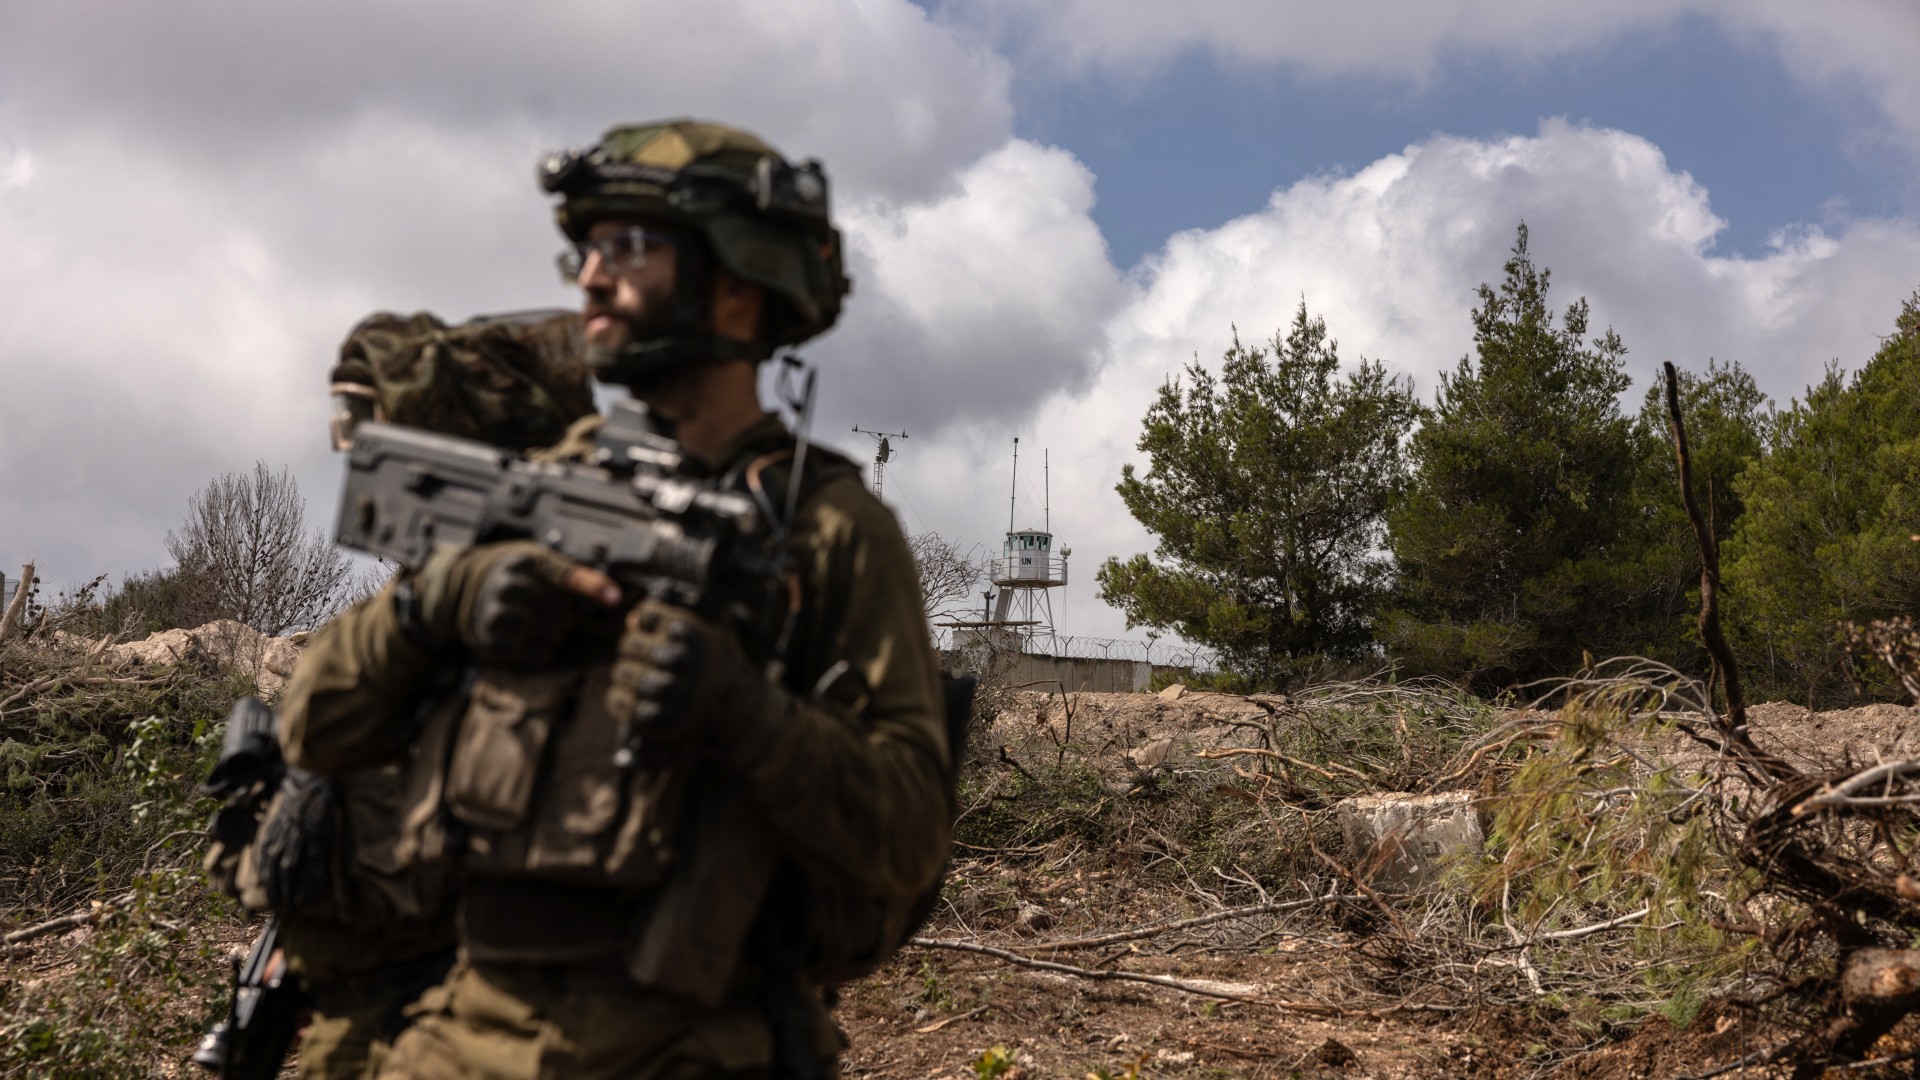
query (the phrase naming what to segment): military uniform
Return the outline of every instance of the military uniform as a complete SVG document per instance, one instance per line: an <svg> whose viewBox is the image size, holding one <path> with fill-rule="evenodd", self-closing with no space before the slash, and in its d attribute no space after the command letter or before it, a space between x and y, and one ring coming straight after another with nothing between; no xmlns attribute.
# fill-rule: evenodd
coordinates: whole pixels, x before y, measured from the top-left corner
<svg viewBox="0 0 1920 1080"><path fill-rule="evenodd" d="M571 664L549 672L482 671L467 699L437 796L467 817L460 968L394 1050L388 1075L412 1077L766 1076L774 1053L766 999L772 974L749 942L776 879L872 900L874 910L897 910L936 878L948 851L952 815L937 665L922 613L914 564L896 522L849 467L802 491L791 539L801 601L787 671L788 705L768 738L699 760L669 760L622 777L612 771L611 719L601 700L613 648L590 627L567 644ZM390 589L331 623L310 643L283 701L285 751L295 765L322 770L355 768L409 745L409 708L446 660L407 639ZM509 778L522 764L482 746L496 732L545 714L549 740L535 777ZM723 473L790 444L778 422L768 417L721 456ZM807 991L805 1005L814 1050L829 1059L840 1047L817 994ZM584 456L596 423L589 419L552 456L562 460ZM886 950L893 926L855 929ZM834 949L850 951L843 927L822 931ZM857 676L814 690L841 664ZM810 920L842 918L827 904L816 904ZM429 720L418 744L433 748L435 721ZM812 971L835 964L816 955L802 961ZM495 813L507 802L524 803L522 814Z"/></svg>
<svg viewBox="0 0 1920 1080"><path fill-rule="evenodd" d="M827 1077L840 1046L819 989L875 967L900 943L944 868L954 813L944 701L911 556L896 522L845 459L816 449L802 461L779 421L767 415L710 454L704 484L749 493L787 545L787 572L741 572L716 590L745 589L784 613L778 636L760 634L745 602L707 610L695 595L618 597L531 540L443 549L314 635L283 696L282 747L293 765L333 775L404 762L400 855L406 864L459 869L459 964L393 1049L383 1077ZM560 266L627 335L588 332L585 360L597 379L644 391L664 385L710 388L700 367L762 360L833 325L849 287L819 163L790 164L757 137L721 125L673 121L613 129L591 150L551 155L539 170L571 249ZM622 403L611 420L584 419L540 459L610 468L634 458L643 413ZM761 290L757 330L716 326L720 274ZM671 294L614 289L668 287L649 253L672 248Z"/></svg>
<svg viewBox="0 0 1920 1080"><path fill-rule="evenodd" d="M273 911L279 919L278 946L289 971L299 975L310 1017L297 1048L302 1080L371 1080L420 995L443 981L454 959L456 936L448 869L403 858L400 849L405 770L394 761L327 778L294 777L251 812L260 824L213 844L206 866L215 883L254 911ZM581 354L579 315L573 312L532 311L479 317L454 327L426 311L404 317L380 312L359 322L344 340L328 382L333 401L331 434L337 449L347 448L356 424L372 418L519 450L548 444L593 411L592 388Z"/></svg>

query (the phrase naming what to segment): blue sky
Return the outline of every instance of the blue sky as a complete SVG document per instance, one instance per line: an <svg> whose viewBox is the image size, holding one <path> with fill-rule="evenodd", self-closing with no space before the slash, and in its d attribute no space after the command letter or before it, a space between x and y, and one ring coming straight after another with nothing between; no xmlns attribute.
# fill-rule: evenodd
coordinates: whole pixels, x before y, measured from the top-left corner
<svg viewBox="0 0 1920 1080"><path fill-rule="evenodd" d="M0 443L0 567L33 558L56 585L167 565L163 538L208 479L262 462L292 467L317 527L329 519L340 470L325 441L325 374L342 335L371 310L430 310L448 318L574 302L550 272L559 238L531 170L544 151L587 143L610 124L680 115L726 119L829 168L856 288L838 328L806 351L822 370L818 432L861 457L872 449L850 426L913 433L888 469L888 493L909 528L997 549L1005 524L1010 440L1021 437L1024 464L1051 457L1052 524L1075 558L1065 632L1119 636L1127 630L1091 586L1100 561L1153 547L1112 491L1156 388L1188 362L1217 360L1235 326L1254 340L1287 323L1303 296L1350 357L1381 359L1426 392L1469 348L1473 286L1494 278L1523 217L1561 305L1581 295L1627 342L1632 406L1662 359L1698 370L1710 356L1743 363L1776 399L1796 394L1831 362L1861 364L1920 280L1920 3L1904 0L1613 0L1602 6L1519 0L1112 0L573 0L561 6L506 0L297 0L238 6L223 0L116 6L28 0L7 6L0 60L0 377L12 402ZM1022 525L1039 518L1039 470L1023 467Z"/></svg>
<svg viewBox="0 0 1920 1080"><path fill-rule="evenodd" d="M1761 254L1774 230L1822 220L1835 211L1875 217L1899 211L1915 189L1898 153L1870 141L1877 121L1872 103L1854 87L1812 88L1794 83L1774 51L1735 40L1711 20L1695 16L1664 27L1637 29L1601 46L1549 62L1463 52L1448 59L1432 82L1372 75L1313 77L1274 65L1226 61L1195 47L1147 74L1098 74L1078 80L1028 68L1015 73L1016 131L1071 150L1099 176L1094 214L1120 266L1131 266L1181 229L1206 228L1261 207L1273 189L1318 172L1352 170L1437 133L1481 137L1531 132L1542 117L1556 116L1639 134L1664 149L1673 168L1689 172L1712 192L1712 210L1728 224L1715 245L1720 253Z"/></svg>

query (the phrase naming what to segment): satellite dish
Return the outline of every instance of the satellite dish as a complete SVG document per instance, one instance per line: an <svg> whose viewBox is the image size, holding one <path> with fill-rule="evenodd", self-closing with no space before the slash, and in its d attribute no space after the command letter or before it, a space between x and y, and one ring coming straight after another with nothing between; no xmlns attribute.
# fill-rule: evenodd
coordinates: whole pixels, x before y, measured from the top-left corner
<svg viewBox="0 0 1920 1080"><path fill-rule="evenodd" d="M880 442L877 460L883 464L890 461L891 455L890 439L883 437Z"/></svg>

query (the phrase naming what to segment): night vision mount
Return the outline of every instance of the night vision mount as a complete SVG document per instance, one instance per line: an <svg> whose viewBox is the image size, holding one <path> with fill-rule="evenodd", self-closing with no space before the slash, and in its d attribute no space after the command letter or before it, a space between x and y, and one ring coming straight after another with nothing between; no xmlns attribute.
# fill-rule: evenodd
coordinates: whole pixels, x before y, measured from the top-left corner
<svg viewBox="0 0 1920 1080"><path fill-rule="evenodd" d="M656 186L667 205L684 213L699 215L732 211L748 211L775 218L824 223L828 218L829 186L820 162L810 159L796 167L769 153L759 157L750 177L721 166L696 161L680 171L653 165L605 160L598 151L567 150L550 154L540 163L539 178L544 191L566 197L588 196L605 187L634 184Z"/></svg>

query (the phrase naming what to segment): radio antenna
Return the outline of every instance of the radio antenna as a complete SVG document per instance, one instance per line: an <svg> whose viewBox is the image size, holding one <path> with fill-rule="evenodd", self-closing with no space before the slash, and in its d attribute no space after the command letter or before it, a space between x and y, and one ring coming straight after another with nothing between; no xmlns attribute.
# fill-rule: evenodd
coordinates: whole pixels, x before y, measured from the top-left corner
<svg viewBox="0 0 1920 1080"><path fill-rule="evenodd" d="M1010 487L1009 533L1015 530L1015 502L1017 495L1017 484L1018 450L1019 440L1016 435L1013 440L1013 459L1012 482Z"/></svg>
<svg viewBox="0 0 1920 1080"><path fill-rule="evenodd" d="M856 425L851 429L855 433L864 433L876 439L876 445L872 490L876 499L882 496L885 465L892 459L893 453L891 439L905 440L909 437L904 431L897 433L890 433L861 428Z"/></svg>

